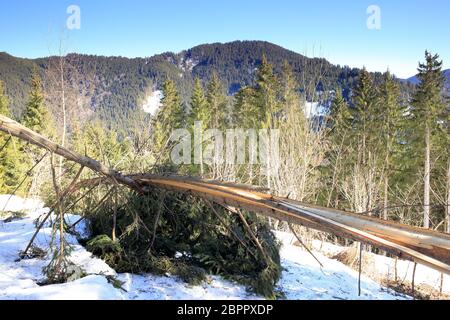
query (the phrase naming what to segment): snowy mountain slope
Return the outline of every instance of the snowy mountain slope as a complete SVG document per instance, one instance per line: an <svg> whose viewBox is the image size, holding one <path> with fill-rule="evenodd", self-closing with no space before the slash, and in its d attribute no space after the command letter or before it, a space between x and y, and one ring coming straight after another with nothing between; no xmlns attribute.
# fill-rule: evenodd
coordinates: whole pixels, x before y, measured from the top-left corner
<svg viewBox="0 0 450 320"><path fill-rule="evenodd" d="M24 249L35 229L34 220L47 211L38 200L25 200L13 196L4 210L3 208L9 196L0 196L0 211L24 211L25 217L7 222L0 220L0 299L162 299L260 299L262 298L247 292L243 286L224 280L217 276L211 276L208 282L198 286L189 286L170 275L163 277L146 274L118 274L102 261L88 253L77 241L75 236L67 235L67 241L73 246L70 260L83 268L89 276L64 284L41 286L37 284L43 278L42 269L49 261L49 255L43 259L32 259L16 261L19 251ZM357 273L336 260L332 260L317 252L315 253L325 267L322 271L317 262L306 252L290 244L293 239L291 234L276 233L284 244L281 253L284 270L278 287L288 299L401 299L405 298L388 291L367 277L362 276L362 297L357 296ZM47 248L51 239L51 229L48 223L39 234L35 243L42 248ZM122 289L114 287L108 280L108 276L112 276L123 282ZM86 227L80 223L76 230L81 234L86 233ZM69 220L74 221L79 217L75 215L66 215ZM56 240L54 246L58 245Z"/></svg>

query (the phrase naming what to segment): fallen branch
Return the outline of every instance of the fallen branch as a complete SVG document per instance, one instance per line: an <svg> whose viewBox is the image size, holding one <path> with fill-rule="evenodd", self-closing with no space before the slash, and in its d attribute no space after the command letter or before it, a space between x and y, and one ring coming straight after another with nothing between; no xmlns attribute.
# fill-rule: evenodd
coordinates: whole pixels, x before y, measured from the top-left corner
<svg viewBox="0 0 450 320"><path fill-rule="evenodd" d="M292 225L292 224L288 223L289 228L294 235L302 246L306 249L309 254L318 262L321 268L323 268L323 265L319 260L313 253L303 242L294 229Z"/></svg>
<svg viewBox="0 0 450 320"><path fill-rule="evenodd" d="M52 206L52 209L49 211L41 222L36 229L33 235L24 251L18 256L22 259L26 256L28 251L32 245L37 235L47 220L54 211L58 203L58 199ZM80 176L84 168L85 167L81 166L75 177L71 182L67 188L59 195L62 197L64 197L71 192L76 182Z"/></svg>

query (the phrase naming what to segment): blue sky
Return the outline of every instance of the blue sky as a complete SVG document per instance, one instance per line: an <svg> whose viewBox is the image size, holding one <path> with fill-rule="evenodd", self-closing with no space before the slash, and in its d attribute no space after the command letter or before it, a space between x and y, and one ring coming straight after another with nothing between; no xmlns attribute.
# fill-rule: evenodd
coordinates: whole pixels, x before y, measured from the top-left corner
<svg viewBox="0 0 450 320"><path fill-rule="evenodd" d="M266 40L303 54L324 57L333 63L358 67L366 66L370 71L384 71L388 68L399 77L408 77L414 74L419 60L423 59L425 49L439 53L444 62L446 68L450 68L450 1L446 0L354 0L328 1L284 0L266 1L262 0L192 1L165 0L161 1L119 0L49 0L45 1L27 0L0 0L0 50L16 56L33 58L57 54L60 40L63 39L63 51L103 55L117 55L131 57L143 57L167 51L177 52L202 43L223 42L238 40ZM81 10L81 27L78 31L66 29L67 6L78 5ZM369 5L377 5L381 11L381 30L368 29L366 23L369 16L366 11Z"/></svg>

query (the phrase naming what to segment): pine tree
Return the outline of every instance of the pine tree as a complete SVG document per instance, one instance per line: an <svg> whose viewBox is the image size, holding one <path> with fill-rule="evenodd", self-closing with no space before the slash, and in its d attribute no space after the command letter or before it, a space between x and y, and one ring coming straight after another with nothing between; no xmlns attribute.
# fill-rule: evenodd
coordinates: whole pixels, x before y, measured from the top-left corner
<svg viewBox="0 0 450 320"><path fill-rule="evenodd" d="M208 110L208 102L205 95L201 80L197 77L195 80L193 91L191 97L190 105L191 109L189 119L189 128L194 137L202 137L197 139L200 141L194 140L192 147L192 152L194 163L197 159L200 163L199 170L200 176L204 176L203 151L203 132L207 127L209 119ZM190 168L191 173L195 174L198 172L198 168L195 165ZM200 121L202 125L201 127L197 127L194 123Z"/></svg>
<svg viewBox="0 0 450 320"><path fill-rule="evenodd" d="M0 193L12 193L17 187L25 171L25 165L22 159L22 145L19 140L4 133L0 132ZM0 114L11 118L11 115L9 109L9 100L5 94L3 82L0 80ZM17 190L20 195L23 190Z"/></svg>
<svg viewBox="0 0 450 320"><path fill-rule="evenodd" d="M353 101L354 107L352 110L353 125L357 136L358 149L360 150L360 160L364 166L367 162L369 154L373 141L378 139L376 131L378 129L373 125L376 123L377 103L377 94L371 77L365 68L361 72L357 85L354 91Z"/></svg>
<svg viewBox="0 0 450 320"><path fill-rule="evenodd" d="M169 157L169 146L170 148L169 140L172 134L173 130L182 128L184 124L184 112L182 103L178 92L174 82L168 79L165 82L163 86L163 96L160 109L157 114L154 125L154 145L156 154L163 153L163 154L160 158L162 162L168 161Z"/></svg>
<svg viewBox="0 0 450 320"><path fill-rule="evenodd" d="M250 87L242 87L234 97L233 112L233 123L234 127L239 128L247 129L256 128L260 127L261 120L259 117L259 109L254 98L255 96L255 92L254 88Z"/></svg>
<svg viewBox="0 0 450 320"><path fill-rule="evenodd" d="M445 107L442 94L444 83L444 79L442 73L442 62L437 54L433 55L427 51L425 53L425 63L420 63L418 70L418 77L420 81L414 96L413 103L413 108L412 112L414 117L414 125L420 136L416 136L419 140L418 146L422 145L424 150L424 159L423 163L424 167L424 184L423 207L424 211L423 216L423 226L428 229L430 225L430 189L431 167L432 136L435 134L438 127L439 116L443 111ZM422 135L422 139L418 138Z"/></svg>
<svg viewBox="0 0 450 320"><path fill-rule="evenodd" d="M352 129L349 133L350 139L349 154L346 160L350 160L349 165L350 175L347 182L347 196L351 199L352 205L352 209L358 212L367 212L370 216L379 197L379 180L381 176L382 157L380 155L380 150L381 142L379 138L380 125L380 109L377 91L370 74L364 67L359 76L359 80L354 90L352 99L353 103L353 108L351 108L352 120Z"/></svg>
<svg viewBox="0 0 450 320"><path fill-rule="evenodd" d="M197 77L195 80L194 86L191 97L190 106L191 108L189 120L189 125L192 127L195 121L202 121L204 127L208 119L208 102L206 99L201 80Z"/></svg>
<svg viewBox="0 0 450 320"><path fill-rule="evenodd" d="M0 192L5 193L7 189L8 183L7 178L8 180L8 170L7 163L9 156L10 150L9 146L11 138L7 135L3 133L0 133ZM4 92L4 86L2 81L0 81L0 114L9 117L11 116L9 110L8 106L9 102Z"/></svg>
<svg viewBox="0 0 450 320"><path fill-rule="evenodd" d="M36 132L51 138L52 135L54 135L54 124L51 115L45 106L44 101L44 97L42 89L41 80L37 73L33 73L31 79L31 89L25 111L21 122L25 126L30 129Z"/></svg>
<svg viewBox="0 0 450 320"><path fill-rule="evenodd" d="M280 87L282 103L284 111L287 115L289 108L293 107L299 108L299 95L297 91L297 86L296 81L293 74L292 69L287 60L284 60L282 69L282 73L280 81Z"/></svg>
<svg viewBox="0 0 450 320"><path fill-rule="evenodd" d="M352 114L348 105L343 96L340 88L338 88L333 99L331 103L330 114L329 116L331 121L330 125L334 134L341 137L342 132L351 129L352 123Z"/></svg>
<svg viewBox="0 0 450 320"><path fill-rule="evenodd" d="M208 111L207 120L207 124L208 128L220 129L224 129L226 127L227 113L227 103L226 98L222 84L218 75L216 71L213 71L211 79L209 83L208 83L206 96L208 104Z"/></svg>
<svg viewBox="0 0 450 320"><path fill-rule="evenodd" d="M352 114L348 105L343 96L340 88L337 88L330 106L330 111L327 122L328 131L326 131L328 146L326 152L326 156L329 161L329 165L323 167L322 172L324 183L324 203L327 207L332 205L337 206L339 198L339 194L338 185L339 181L343 181L349 173L349 169L354 160L352 151L354 151L351 137L353 133L352 126Z"/></svg>
<svg viewBox="0 0 450 320"><path fill-rule="evenodd" d="M258 115L261 119L261 124L263 128L275 128L275 117L281 108L277 100L277 95L279 88L279 82L273 71L273 67L267 60L266 55L263 55L256 79L256 102L260 110Z"/></svg>
<svg viewBox="0 0 450 320"><path fill-rule="evenodd" d="M384 164L384 183L383 192L384 196L383 205L383 217L386 221L388 217L388 197L390 185L390 178L398 169L397 162L401 146L400 141L402 138L402 131L401 133L404 110L400 102L400 89L399 85L388 71L384 75L384 79L381 86L378 122L379 120L380 136L383 143L381 150L385 157Z"/></svg>

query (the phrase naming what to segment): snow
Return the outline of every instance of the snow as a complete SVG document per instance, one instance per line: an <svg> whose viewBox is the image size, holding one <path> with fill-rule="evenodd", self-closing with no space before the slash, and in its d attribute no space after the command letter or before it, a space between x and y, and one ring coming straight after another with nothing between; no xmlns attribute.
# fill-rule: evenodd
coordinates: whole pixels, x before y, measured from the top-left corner
<svg viewBox="0 0 450 320"><path fill-rule="evenodd" d="M156 90L151 93L145 98L144 103L142 107L145 113L150 113L151 115L155 115L158 110L161 106L161 99L163 98L163 94L161 90Z"/></svg>
<svg viewBox="0 0 450 320"><path fill-rule="evenodd" d="M321 104L318 102L307 102L309 101L305 102L304 109L305 115L307 118L311 118L317 116L323 116L327 114L327 108L325 105Z"/></svg>
<svg viewBox="0 0 450 320"><path fill-rule="evenodd" d="M358 296L358 273L336 260L331 259L316 251L314 254L324 267L321 269L319 264L307 251L303 250L296 246L291 245L296 239L292 234L280 232L276 232L278 238L282 240L283 245L281 250L282 266L286 269L283 273L279 286L286 295L286 299L327 300L339 299L346 300L382 300L405 299L406 297L397 295L391 291L389 292L374 281L363 275L361 278L361 296Z"/></svg>
<svg viewBox="0 0 450 320"><path fill-rule="evenodd" d="M371 279L387 279L394 280L395 274L395 259L381 255L365 252L364 255L369 256L371 262L370 267L366 266L365 272L372 275ZM422 285L428 285L437 289L440 285L441 279L441 273L433 269L423 265L417 264L415 275L415 284L419 286ZM327 256L333 256L348 248L317 240L313 240L313 246L314 250L321 251ZM397 278L402 281L405 280L411 282L412 278L414 263L410 261L402 260L398 259L397 264ZM450 294L450 275L444 275L443 282L443 293Z"/></svg>
<svg viewBox="0 0 450 320"><path fill-rule="evenodd" d="M188 286L173 275L160 276L144 274L117 273L101 260L95 257L81 246L74 235L67 235L66 238L72 249L69 259L83 269L88 276L68 283L43 286L36 284L45 277L41 270L49 263L51 252L44 258L17 260L19 252L24 249L35 230L35 220L49 211L42 202L36 199L23 199L12 196L5 210L23 212L25 217L7 222L0 220L0 299L64 299L139 300L150 299L155 300L178 299L231 299L235 300L262 299L262 297L250 293L241 285L225 280L218 276L210 276L208 281L198 286ZM287 299L406 299L383 288L372 280L364 276L362 278L362 296L358 297L357 282L358 274L340 262L328 258L317 250L315 254L324 266L323 270L307 252L291 244L294 240L292 234L277 232L277 236L283 243L281 253L284 270L277 289L283 291ZM51 238L51 226L49 221L37 236L35 244L41 248L48 248ZM78 224L76 230L82 237L87 235L88 227L83 222ZM109 280L112 277L122 282L121 288L114 287ZM66 217L70 224L77 220L79 216L67 213ZM9 196L0 196L0 210L4 206ZM56 238L53 247L58 245Z"/></svg>

